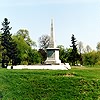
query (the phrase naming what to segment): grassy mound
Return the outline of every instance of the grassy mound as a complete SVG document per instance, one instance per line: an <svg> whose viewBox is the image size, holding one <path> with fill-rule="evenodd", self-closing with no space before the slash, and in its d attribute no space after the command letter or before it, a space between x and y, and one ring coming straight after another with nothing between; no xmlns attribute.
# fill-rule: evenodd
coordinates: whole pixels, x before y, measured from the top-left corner
<svg viewBox="0 0 100 100"><path fill-rule="evenodd" d="M100 68L72 68L72 69L67 71L61 70L14 70L0 69L0 100L99 100L100 98Z"/></svg>

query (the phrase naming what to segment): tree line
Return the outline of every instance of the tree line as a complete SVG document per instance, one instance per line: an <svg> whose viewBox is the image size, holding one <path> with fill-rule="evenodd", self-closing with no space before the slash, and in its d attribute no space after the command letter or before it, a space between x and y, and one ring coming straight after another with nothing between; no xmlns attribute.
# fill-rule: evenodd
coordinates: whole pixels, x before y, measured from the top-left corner
<svg viewBox="0 0 100 100"><path fill-rule="evenodd" d="M9 65L13 66L14 65L19 65L26 64L24 65L28 64L27 65L39 63L41 62L41 56L37 50L35 49L33 49L31 48L36 46L36 43L33 41L31 39L29 35L29 34L28 30L22 29L19 30L19 32L18 30L16 34L12 35L10 32L10 31L12 28L11 26L10 28L10 23L6 17L2 23L2 26L0 34L0 59L1 65L4 69L5 68Z"/></svg>
<svg viewBox="0 0 100 100"><path fill-rule="evenodd" d="M87 44L85 48L83 44L81 41L78 42L75 37L74 34L72 34L71 39L71 44L69 48L65 48L63 45L59 45L57 46L59 49L59 56L62 63L71 63L69 64L74 66L76 65L83 66L81 65L85 66L89 66L100 65L100 42L97 43L97 50L92 50L90 46L88 45ZM47 35L42 35L39 39L40 48L44 50L45 51L49 44L50 43L46 41L49 41L49 36Z"/></svg>
<svg viewBox="0 0 100 100"><path fill-rule="evenodd" d="M4 18L4 21L2 22L2 26L0 34L0 63L3 68L5 68L9 65L13 66L14 65L28 65L39 64L43 64L47 57L46 49L49 45L50 37L47 35L43 35L40 37L39 38L39 50L35 49L36 45L36 42L32 41L29 35L29 31L25 29L19 29L16 33L12 35L10 32L12 28L11 26L10 28L10 23L7 18ZM59 56L62 63L70 63L70 65L100 65L100 43L97 44L97 51L92 50L88 44L86 47L86 49L83 49L83 43L81 42L77 43L77 41L73 33L71 39L71 44L70 48L64 48L64 46L63 45L59 45L57 46L59 49Z"/></svg>

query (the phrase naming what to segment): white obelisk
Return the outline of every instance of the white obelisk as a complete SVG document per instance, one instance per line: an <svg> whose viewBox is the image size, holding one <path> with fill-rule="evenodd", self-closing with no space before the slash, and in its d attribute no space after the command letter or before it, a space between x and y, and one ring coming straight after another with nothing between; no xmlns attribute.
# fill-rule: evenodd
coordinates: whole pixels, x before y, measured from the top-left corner
<svg viewBox="0 0 100 100"><path fill-rule="evenodd" d="M51 29L50 38L49 47L47 49L47 58L45 62L45 64L51 64L52 65L61 64L61 61L59 59L59 48L56 48L55 40L55 36L53 23L53 19L51 19Z"/></svg>
<svg viewBox="0 0 100 100"><path fill-rule="evenodd" d="M55 37L54 28L54 24L53 26L54 22L53 24L53 19L51 19L51 28L50 39L49 48L55 48L56 47L55 42Z"/></svg>

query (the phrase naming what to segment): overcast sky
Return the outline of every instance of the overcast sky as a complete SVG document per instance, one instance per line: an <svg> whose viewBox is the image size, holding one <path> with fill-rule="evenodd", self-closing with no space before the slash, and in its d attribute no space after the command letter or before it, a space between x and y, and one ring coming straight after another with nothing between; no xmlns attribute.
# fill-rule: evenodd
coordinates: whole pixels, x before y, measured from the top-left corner
<svg viewBox="0 0 100 100"><path fill-rule="evenodd" d="M12 28L11 33L15 33L20 29L27 29L29 32L32 40L36 42L38 46L38 38L44 34L50 34L50 23L52 17L54 20L54 26L56 38L56 44L59 45L63 45L68 48L71 44L71 37L73 33L78 41L82 41L85 45L91 45L89 46L93 49L96 49L96 46L99 41L100 43L100 0L1 0L0 3L0 22L2 22L6 16L11 23L10 25ZM1 24L0 27L2 27Z"/></svg>

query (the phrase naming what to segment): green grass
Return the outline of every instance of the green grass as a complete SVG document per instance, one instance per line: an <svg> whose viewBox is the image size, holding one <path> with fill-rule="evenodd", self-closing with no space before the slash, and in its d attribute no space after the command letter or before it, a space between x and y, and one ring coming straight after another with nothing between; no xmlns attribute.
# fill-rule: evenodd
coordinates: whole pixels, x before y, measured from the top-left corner
<svg viewBox="0 0 100 100"><path fill-rule="evenodd" d="M99 66L98 68L92 67L93 68L78 67L75 68L75 67L70 70L67 71L63 70L14 70L0 69L0 100L100 100L100 70Z"/></svg>

